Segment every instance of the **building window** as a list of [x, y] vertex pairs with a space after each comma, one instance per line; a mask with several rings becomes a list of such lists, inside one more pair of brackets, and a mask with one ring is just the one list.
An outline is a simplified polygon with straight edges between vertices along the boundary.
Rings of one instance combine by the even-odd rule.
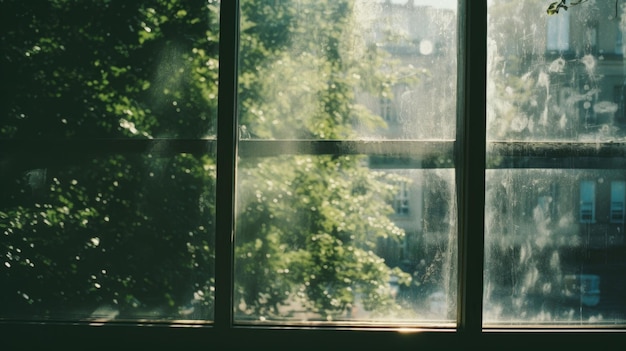
[[598, 27], [599, 27], [597, 23], [591, 22], [586, 25], [584, 31], [584, 37], [583, 41], [584, 51], [591, 54], [597, 54], [598, 49], [597, 44], [598, 46]]
[[595, 223], [595, 199], [596, 193], [595, 182], [591, 181], [582, 181], [580, 184], [580, 212], [579, 219], [581, 223]]
[[619, 56], [623, 56], [624, 52], [623, 51], [623, 31], [621, 27], [617, 28], [616, 28], [614, 54], [618, 55]]
[[547, 20], [547, 30], [546, 32], [547, 36], [546, 49], [549, 51], [564, 52], [570, 50], [570, 13], [567, 11], [563, 11], [557, 16], [550, 16]]
[[623, 224], [624, 222], [625, 208], [624, 204], [626, 191], [626, 182], [622, 181], [612, 181], [611, 184], [611, 191], [610, 214], [610, 223]]
[[393, 122], [395, 119], [393, 112], [393, 109], [392, 100], [387, 97], [381, 97], [380, 102], [380, 111], [381, 115], [384, 120], [389, 122]]
[[614, 101], [617, 106], [617, 108], [614, 114], [614, 120], [616, 124], [622, 124], [626, 123], [626, 111], [625, 107], [626, 97], [626, 88], [625, 90], [626, 85], [622, 84], [614, 87]]
[[394, 210], [397, 215], [409, 215], [410, 211], [409, 200], [409, 190], [407, 182], [401, 182], [399, 185], [399, 189], [394, 199], [393, 204]]

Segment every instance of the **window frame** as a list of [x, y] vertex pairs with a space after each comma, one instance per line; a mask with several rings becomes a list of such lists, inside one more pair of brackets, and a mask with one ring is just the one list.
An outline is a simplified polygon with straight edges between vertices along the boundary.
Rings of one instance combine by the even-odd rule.
[[[484, 238], [485, 172], [490, 166], [486, 164], [486, 150], [503, 158], [498, 167], [528, 167], [528, 164], [517, 164], [515, 158], [522, 149], [525, 156], [530, 155], [522, 143], [486, 143], [487, 0], [458, 0], [458, 37], [457, 140], [445, 145], [453, 151], [456, 167], [458, 214], [458, 294], [457, 329], [398, 328], [394, 327], [297, 327], [253, 326], [235, 325], [233, 318], [234, 224], [236, 161], [238, 153], [254, 147], [255, 141], [238, 141], [237, 116], [237, 81], [239, 0], [220, 2], [220, 65], [218, 119], [218, 140], [172, 140], [172, 152], [202, 152], [215, 147], [217, 154], [217, 200], [216, 257], [216, 298], [214, 322], [205, 324], [179, 325], [151, 323], [91, 323], [67, 322], [49, 323], [0, 321], [4, 344], [10, 349], [33, 349], [43, 347], [81, 348], [90, 345], [111, 348], [140, 346], [144, 349], [175, 349], [182, 345], [209, 347], [226, 343], [230, 349], [290, 349], [298, 345], [345, 349], [346, 345], [356, 349], [388, 348], [403, 349], [426, 348], [457, 349], [471, 344], [519, 349], [538, 348], [580, 348], [626, 342], [626, 330], [621, 326], [614, 328], [575, 327], [497, 328], [482, 325]], [[0, 140], [0, 147], [3, 151], [26, 157], [41, 154], [42, 149], [57, 155], [80, 147], [81, 152], [140, 152], [147, 149], [153, 141], [114, 141], [57, 142]], [[567, 144], [551, 144], [532, 143], [538, 165], [558, 158], [571, 167], [579, 158], [569, 156]], [[297, 150], [331, 153], [351, 149], [340, 142], [317, 141], [313, 142], [295, 142]], [[624, 156], [625, 144], [600, 145], [607, 157]], [[396, 147], [405, 150], [416, 149], [407, 142], [396, 142]], [[267, 152], [281, 145], [266, 141]], [[597, 154], [599, 144], [593, 143], [590, 147]]]

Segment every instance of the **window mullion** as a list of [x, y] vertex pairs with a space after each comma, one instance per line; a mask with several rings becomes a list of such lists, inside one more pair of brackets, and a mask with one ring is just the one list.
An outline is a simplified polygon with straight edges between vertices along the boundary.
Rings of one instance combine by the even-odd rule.
[[216, 329], [227, 329], [232, 325], [233, 319], [234, 226], [236, 165], [237, 145], [237, 67], [239, 28], [239, 0], [222, 1], [220, 6], [219, 77], [217, 143], [217, 179], [216, 206], [215, 278], [216, 293], [215, 298], [215, 313], [214, 320]]
[[459, 287], [458, 310], [458, 327], [460, 332], [467, 336], [472, 337], [480, 335], [482, 328], [482, 308], [484, 233], [486, 123], [486, 66], [487, 0], [470, 1], [458, 0], [459, 14], [459, 73], [458, 116], [456, 151], [457, 180], [459, 223]]

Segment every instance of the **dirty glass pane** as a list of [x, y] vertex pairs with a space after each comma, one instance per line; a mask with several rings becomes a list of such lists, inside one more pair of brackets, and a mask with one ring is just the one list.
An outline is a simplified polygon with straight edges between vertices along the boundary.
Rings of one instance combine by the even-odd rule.
[[[399, 173], [389, 169], [408, 168], [399, 157], [389, 157], [390, 143], [410, 139], [452, 141], [456, 134], [456, 1], [399, 1], [335, 0], [261, 1], [242, 0], [239, 80], [239, 148], [235, 250], [235, 316], [237, 323], [417, 323], [453, 326], [456, 319], [456, 243], [453, 169], [424, 171], [420, 162], [408, 162], [414, 170]], [[323, 146], [348, 140], [377, 140], [377, 156], [360, 152], [361, 144], [325, 152]], [[274, 154], [259, 156], [261, 145], [283, 144]], [[412, 151], [395, 144], [410, 160]]]
[[553, 15], [547, 15], [545, 1], [520, 1], [492, 0], [488, 9], [489, 20], [488, 45], [488, 136], [491, 141], [506, 140], [612, 141], [625, 140], [626, 111], [623, 106], [626, 96], [623, 58], [624, 54], [622, 39], [625, 28], [621, 21], [622, 7], [616, 9], [614, 1], [585, 2]]
[[236, 306], [235, 316], [238, 322], [270, 323], [293, 322], [311, 323], [330, 322], [357, 323], [369, 322], [453, 325], [456, 313], [456, 219], [454, 170], [373, 169], [359, 165], [368, 162], [365, 156], [324, 156], [283, 156], [242, 160], [240, 164], [235, 260]]
[[586, 1], [559, 8], [550, 15], [546, 1], [522, 1], [494, 0], [489, 2], [488, 49], [487, 152], [484, 300], [484, 325], [497, 326], [526, 324], [553, 325], [613, 325], [626, 323], [626, 286], [622, 283], [626, 270], [626, 247], [623, 216], [625, 169], [623, 151], [626, 140], [624, 49], [622, 42], [624, 7], [612, 1]]
[[242, 6], [239, 79], [239, 128], [243, 139], [454, 139], [456, 115], [456, 5], [456, 0], [435, 1], [415, 0], [267, 1], [242, 0]]
[[[624, 179], [624, 170], [592, 169], [510, 169], [488, 171], [486, 201], [486, 249], [484, 319], [487, 324], [511, 324], [528, 323], [551, 324], [571, 324], [624, 323], [626, 319], [626, 286], [623, 282], [625, 270], [623, 223], [611, 222], [611, 185]], [[596, 199], [587, 205], [586, 200]]]
[[31, 158], [26, 161], [1, 159], [11, 165], [0, 172], [0, 280], [0, 319], [65, 321], [208, 320], [213, 318], [214, 267], [215, 163], [210, 157], [184, 154], [168, 157], [150, 153], [131, 156], [96, 156]]

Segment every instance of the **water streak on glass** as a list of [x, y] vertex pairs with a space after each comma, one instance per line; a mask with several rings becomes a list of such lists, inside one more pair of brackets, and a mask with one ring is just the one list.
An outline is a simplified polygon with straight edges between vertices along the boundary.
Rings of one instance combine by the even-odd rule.
[[488, 49], [487, 159], [485, 229], [484, 325], [501, 327], [515, 325], [569, 326], [622, 325], [626, 322], [626, 288], [622, 278], [626, 271], [626, 243], [624, 239], [624, 154], [626, 139], [624, 48], [623, 41], [625, 8], [621, 3], [616, 7], [614, 1], [589, 1], [558, 9], [558, 13], [549, 14], [546, 1], [489, 1]]

